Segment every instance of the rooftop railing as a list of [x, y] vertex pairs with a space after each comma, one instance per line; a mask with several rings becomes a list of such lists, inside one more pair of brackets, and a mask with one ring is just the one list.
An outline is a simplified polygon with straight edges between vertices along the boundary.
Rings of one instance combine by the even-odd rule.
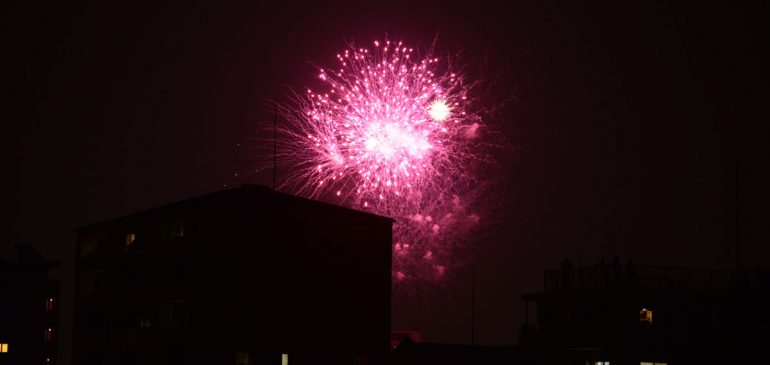
[[544, 288], [546, 292], [566, 290], [611, 288], [612, 287], [625, 287], [655, 289], [674, 289], [708, 291], [738, 287], [753, 288], [766, 288], [768, 284], [768, 273], [747, 270], [735, 271], [641, 265], [621, 265], [617, 266], [610, 264], [604, 266], [551, 270], [546, 271], [544, 275]]

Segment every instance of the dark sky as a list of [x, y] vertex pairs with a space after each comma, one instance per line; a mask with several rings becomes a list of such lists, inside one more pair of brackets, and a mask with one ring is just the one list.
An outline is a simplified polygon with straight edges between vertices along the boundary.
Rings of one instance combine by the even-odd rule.
[[[296, 5], [140, 4], [3, 3], [2, 10], [4, 110], [2, 142], [2, 236], [0, 250], [7, 257], [13, 244], [28, 243], [64, 263], [64, 278], [72, 276], [74, 227], [223, 188], [236, 183], [233, 173], [245, 154], [235, 146], [252, 138], [259, 123], [272, 118], [267, 100], [285, 101], [288, 85], [300, 89], [314, 79], [312, 64], [334, 64], [333, 55], [352, 39], [365, 44], [386, 34], [425, 46], [437, 35], [439, 52], [463, 51], [465, 61], [488, 58], [487, 73], [503, 72], [501, 91], [522, 101], [503, 109], [499, 120], [489, 122], [507, 136], [514, 148], [504, 152], [503, 186], [494, 192], [502, 203], [478, 261], [478, 342], [486, 344], [514, 344], [523, 316], [521, 293], [542, 289], [542, 272], [569, 256], [576, 265], [592, 265], [601, 257], [631, 258], [641, 264], [726, 268], [735, 267], [736, 227], [736, 185], [739, 191], [741, 256], [747, 264], [770, 266], [764, 171], [768, 152], [763, 131], [768, 115], [768, 10], [766, 4], [711, 7], [640, 3], [492, 6], [473, 1], [463, 5], [389, 3]], [[421, 329], [427, 340], [464, 343], [469, 340], [468, 274], [445, 292], [420, 302], [421, 309], [397, 316], [395, 327]], [[267, 183], [262, 175], [245, 182]]]

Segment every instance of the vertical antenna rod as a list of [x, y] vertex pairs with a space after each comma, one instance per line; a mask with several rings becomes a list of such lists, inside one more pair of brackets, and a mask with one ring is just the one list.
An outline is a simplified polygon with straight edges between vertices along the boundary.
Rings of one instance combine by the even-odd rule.
[[274, 106], [274, 138], [273, 161], [273, 190], [276, 190], [276, 186], [277, 164], [277, 102]]
[[475, 295], [476, 287], [475, 289], [476, 283], [476, 268], [473, 264], [472, 271], [471, 296], [471, 345], [475, 345]]
[[740, 210], [741, 196], [740, 192], [741, 158], [741, 135], [740, 124], [736, 122], [734, 131], [735, 149], [735, 198], [735, 254], [736, 274], [740, 274], [742, 267], [740, 247], [741, 235], [740, 228], [741, 221]]

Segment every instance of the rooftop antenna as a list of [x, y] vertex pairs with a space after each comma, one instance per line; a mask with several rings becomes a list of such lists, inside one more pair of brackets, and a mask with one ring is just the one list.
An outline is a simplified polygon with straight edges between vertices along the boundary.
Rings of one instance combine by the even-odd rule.
[[740, 213], [740, 203], [741, 195], [740, 197], [741, 154], [741, 135], [740, 124], [736, 122], [734, 134], [735, 150], [735, 208], [735, 256], [736, 272], [740, 271], [742, 267], [740, 252], [740, 242], [741, 238], [740, 229], [741, 218]]
[[741, 270], [741, 162], [740, 151], [735, 158], [735, 270]]
[[471, 345], [475, 345], [475, 305], [476, 299], [475, 301], [476, 293], [475, 295], [476, 289], [476, 265], [474, 264], [471, 270]]
[[273, 166], [273, 187], [274, 192], [276, 190], [276, 186], [277, 164], [277, 102], [274, 105], [274, 131]]

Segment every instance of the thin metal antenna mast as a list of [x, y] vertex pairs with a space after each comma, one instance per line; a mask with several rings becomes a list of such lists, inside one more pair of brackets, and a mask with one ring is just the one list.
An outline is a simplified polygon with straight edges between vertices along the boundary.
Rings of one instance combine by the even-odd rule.
[[740, 124], [736, 122], [734, 131], [735, 149], [735, 198], [735, 256], [736, 274], [740, 273], [742, 267], [740, 247], [741, 235], [740, 229], [741, 221], [740, 211], [741, 195], [740, 187], [741, 167], [741, 133]]
[[274, 106], [274, 138], [273, 161], [273, 190], [276, 190], [276, 186], [277, 164], [277, 102]]
[[476, 289], [476, 267], [474, 263], [471, 270], [471, 311], [471, 345], [475, 345], [475, 301], [476, 293], [475, 295]]

